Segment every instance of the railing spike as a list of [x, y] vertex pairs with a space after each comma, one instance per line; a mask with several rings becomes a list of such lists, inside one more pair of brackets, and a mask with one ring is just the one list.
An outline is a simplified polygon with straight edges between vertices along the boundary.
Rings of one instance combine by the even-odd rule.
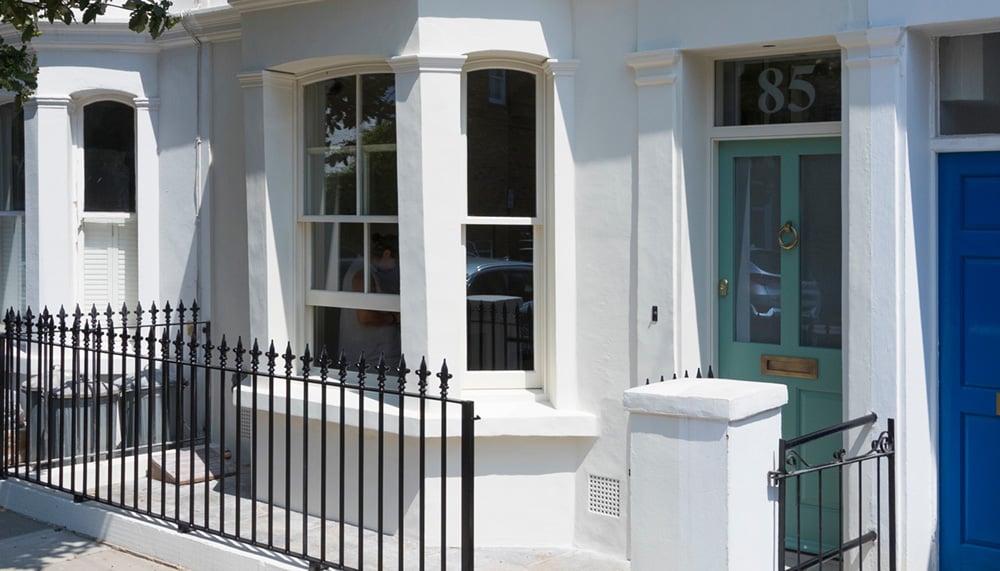
[[665, 376], [661, 375], [659, 381], [660, 383], [661, 381], [661, 383], [665, 381], [664, 377]]
[[418, 379], [418, 386], [419, 394], [422, 396], [426, 395], [427, 383], [427, 378], [433, 373], [427, 368], [426, 357], [422, 357], [420, 365], [416, 372]]
[[696, 378], [702, 378], [702, 372], [700, 367], [698, 367], [696, 373]]
[[306, 344], [303, 354], [300, 359], [303, 364], [302, 371], [303, 369], [303, 377], [309, 377], [310, 366], [313, 361], [311, 354], [309, 345]]
[[444, 359], [442, 365], [441, 370], [436, 376], [441, 380], [440, 386], [441, 398], [447, 398], [448, 391], [449, 389], [448, 380], [454, 377], [449, 373], [446, 359]]
[[712, 365], [709, 365], [708, 371], [707, 378], [714, 378], [715, 376], [713, 372], [713, 370]]
[[398, 389], [401, 393], [405, 391], [406, 381], [406, 377], [410, 370], [406, 367], [405, 355], [401, 354], [400, 360], [399, 364], [397, 368], [398, 377], [397, 379]]

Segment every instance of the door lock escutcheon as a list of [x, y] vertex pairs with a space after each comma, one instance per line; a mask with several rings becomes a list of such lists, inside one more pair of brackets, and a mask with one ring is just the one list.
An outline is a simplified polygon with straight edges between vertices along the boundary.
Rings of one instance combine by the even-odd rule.
[[720, 297], [726, 297], [729, 292], [729, 283], [727, 279], [720, 279], [718, 287]]

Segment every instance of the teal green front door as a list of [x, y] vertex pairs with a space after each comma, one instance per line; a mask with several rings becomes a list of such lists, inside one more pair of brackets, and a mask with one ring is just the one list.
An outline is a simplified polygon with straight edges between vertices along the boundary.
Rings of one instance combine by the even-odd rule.
[[[783, 438], [792, 438], [842, 421], [841, 304], [841, 260], [842, 246], [840, 138], [813, 138], [721, 142], [719, 146], [719, 251], [718, 318], [719, 373], [721, 377], [780, 383], [788, 387], [789, 403], [782, 411]], [[791, 539], [807, 550], [816, 550], [821, 527], [824, 547], [834, 544], [840, 521], [836, 507], [840, 484], [835, 478], [824, 478], [822, 485], [803, 481], [801, 487], [802, 505], [801, 512], [789, 514], [790, 530], [800, 529], [801, 534]], [[810, 464], [829, 462], [840, 443], [835, 437], [814, 442], [801, 452]], [[824, 510], [818, 509], [821, 497]]]

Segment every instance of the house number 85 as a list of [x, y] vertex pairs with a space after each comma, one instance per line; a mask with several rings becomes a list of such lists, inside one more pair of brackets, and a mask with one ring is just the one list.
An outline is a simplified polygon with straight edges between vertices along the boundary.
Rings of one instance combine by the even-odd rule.
[[[758, 99], [758, 109], [767, 114], [772, 114], [779, 111], [785, 107], [785, 95], [781, 88], [784, 78], [784, 73], [778, 68], [770, 67], [763, 70], [758, 77], [758, 83], [763, 91]], [[788, 91], [802, 91], [807, 99], [805, 106], [790, 102], [787, 106], [791, 112], [801, 112], [811, 107], [815, 100], [816, 95], [814, 86], [800, 76], [812, 74], [816, 65], [791, 66], [791, 75], [788, 85]]]

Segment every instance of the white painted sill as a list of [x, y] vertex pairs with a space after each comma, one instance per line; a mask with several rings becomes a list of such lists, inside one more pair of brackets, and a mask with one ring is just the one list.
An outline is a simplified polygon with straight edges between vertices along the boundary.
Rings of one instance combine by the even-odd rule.
[[[462, 400], [474, 400], [475, 415], [479, 416], [474, 428], [476, 437], [596, 438], [600, 434], [596, 416], [587, 412], [557, 409], [548, 402], [540, 390], [480, 390], [463, 392]], [[276, 416], [284, 416], [286, 411], [294, 418], [307, 418], [311, 422], [321, 422], [323, 409], [323, 388], [311, 383], [307, 390], [300, 381], [293, 381], [288, 392], [285, 380], [276, 377], [273, 394], [273, 409]], [[399, 434], [401, 412], [404, 437], [417, 436], [420, 431], [420, 403], [417, 397], [404, 396], [402, 410], [398, 404], [399, 397], [387, 394], [384, 404], [384, 430], [386, 434]], [[253, 403], [253, 387], [247, 384], [239, 385], [241, 407], [264, 413], [268, 411], [271, 396], [266, 378], [258, 381], [256, 408]], [[424, 406], [424, 429], [427, 437], [440, 439], [442, 432], [442, 404], [438, 401], [427, 399]], [[343, 394], [344, 425], [358, 427], [361, 423], [362, 400], [356, 389], [344, 389]], [[341, 390], [339, 386], [326, 386], [326, 420], [328, 424], [340, 424]], [[444, 412], [444, 433], [446, 438], [459, 438], [461, 431], [460, 404], [448, 403]], [[378, 414], [379, 402], [377, 393], [371, 392], [363, 399], [365, 430], [378, 430]], [[233, 392], [233, 405], [237, 397]]]

